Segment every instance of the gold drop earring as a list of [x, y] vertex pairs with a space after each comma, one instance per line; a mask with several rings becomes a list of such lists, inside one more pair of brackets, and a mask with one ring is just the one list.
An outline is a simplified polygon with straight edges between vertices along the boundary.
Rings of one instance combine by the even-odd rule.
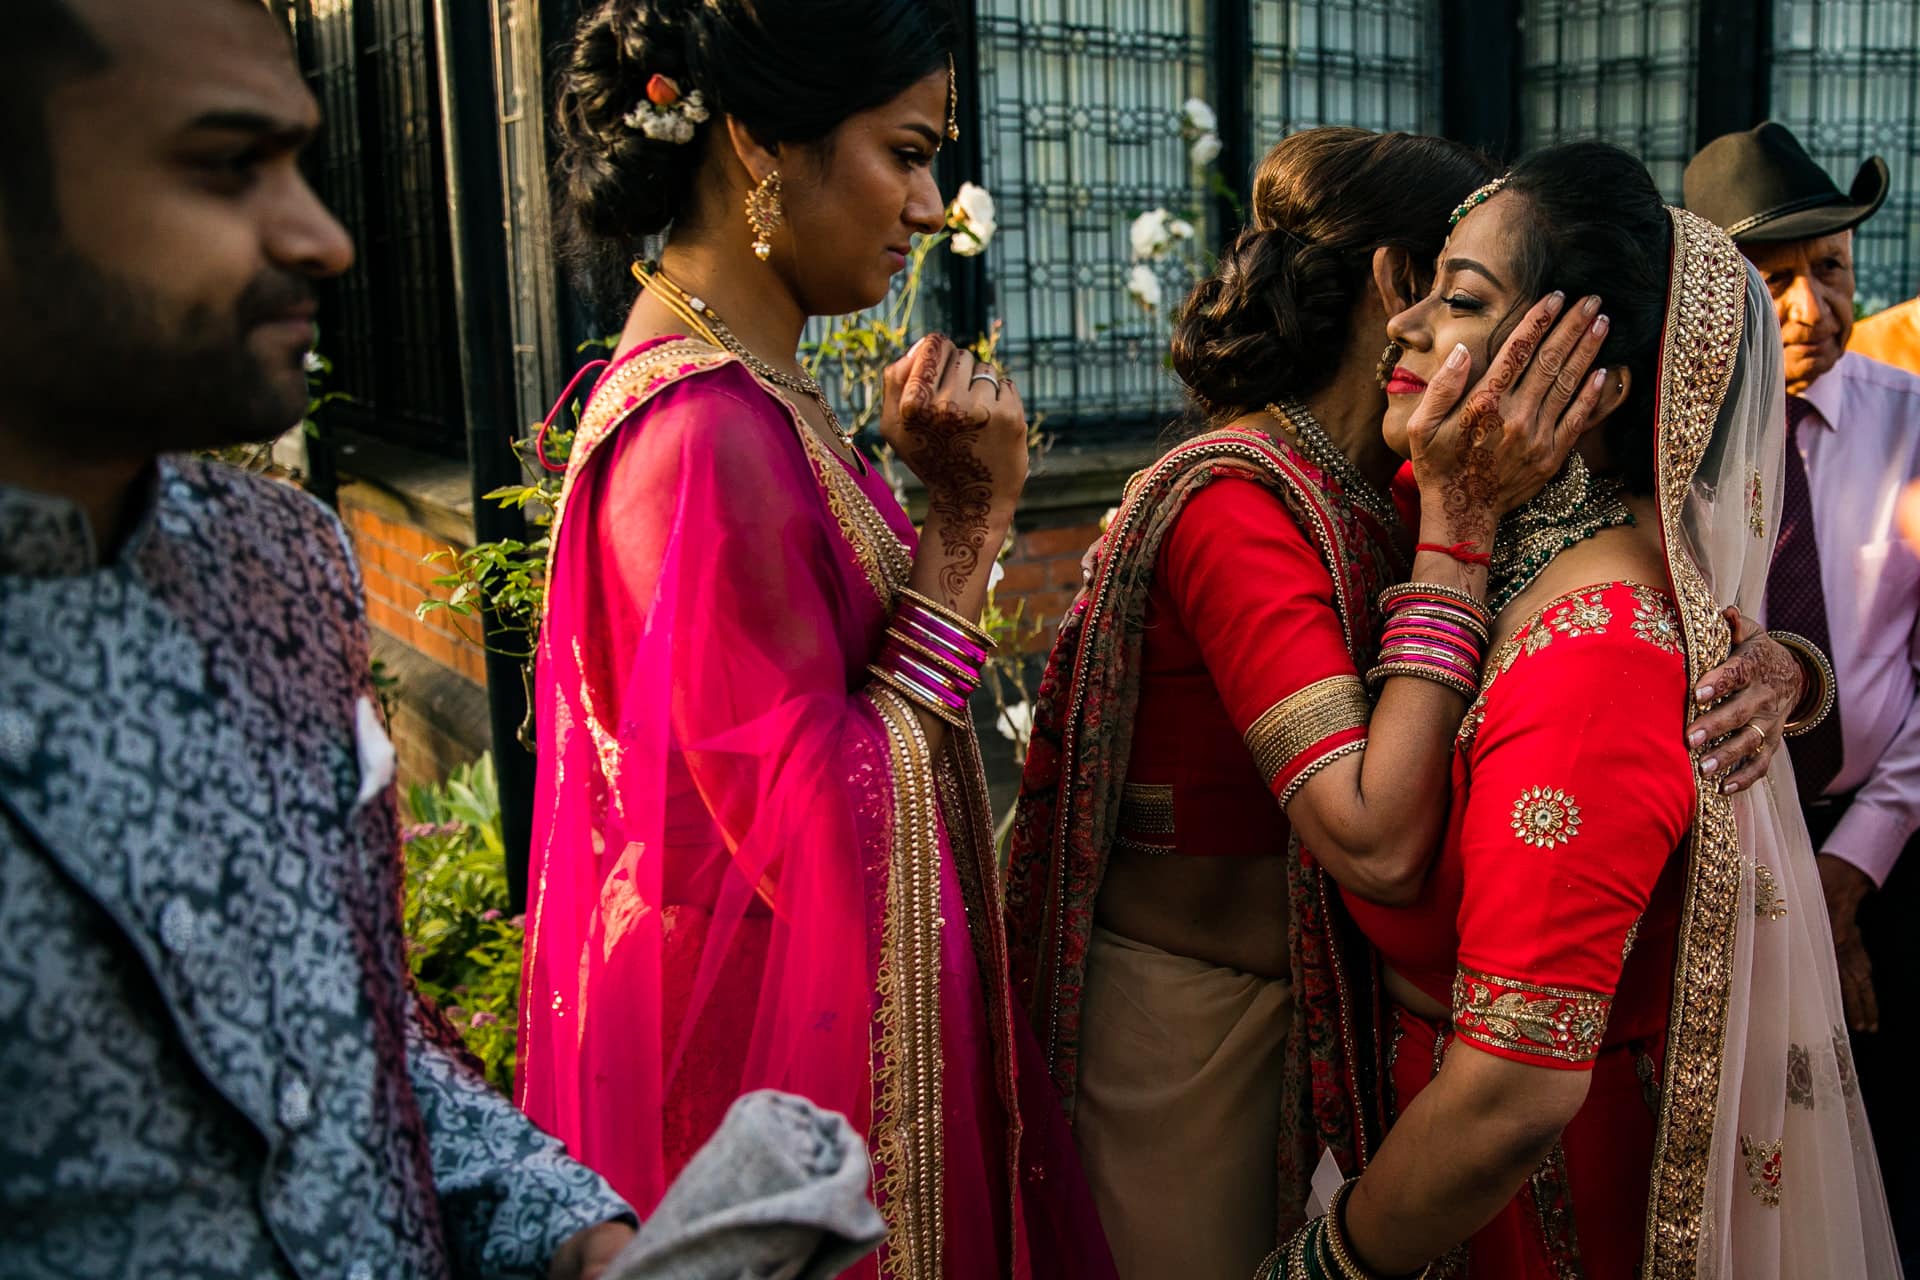
[[784, 212], [781, 200], [782, 190], [781, 174], [775, 169], [746, 196], [745, 208], [748, 221], [753, 234], [752, 249], [756, 257], [763, 262], [768, 260], [772, 251], [771, 236], [784, 224]]

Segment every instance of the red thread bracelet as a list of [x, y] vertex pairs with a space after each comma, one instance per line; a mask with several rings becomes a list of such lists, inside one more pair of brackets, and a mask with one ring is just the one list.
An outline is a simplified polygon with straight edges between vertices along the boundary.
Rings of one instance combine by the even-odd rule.
[[1422, 542], [1416, 545], [1416, 552], [1437, 552], [1465, 564], [1484, 567], [1490, 566], [1491, 556], [1487, 553], [1476, 552], [1474, 548], [1477, 544], [1470, 542], [1465, 542], [1449, 545]]

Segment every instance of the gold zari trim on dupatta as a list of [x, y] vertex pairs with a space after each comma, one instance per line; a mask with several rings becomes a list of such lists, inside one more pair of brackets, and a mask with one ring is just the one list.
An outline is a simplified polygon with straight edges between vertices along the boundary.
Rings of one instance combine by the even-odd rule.
[[872, 1143], [876, 1195], [891, 1229], [880, 1259], [882, 1275], [903, 1280], [933, 1280], [940, 1275], [944, 1238], [942, 1159], [944, 1147], [939, 996], [941, 946], [939, 805], [929, 746], [913, 708], [889, 689], [871, 689], [868, 695], [887, 730], [893, 774], [895, 813], [876, 994]]
[[1281, 700], [1261, 714], [1243, 735], [1263, 781], [1270, 784], [1289, 764], [1331, 736], [1368, 725], [1372, 708], [1360, 677], [1344, 674], [1316, 681]]
[[[1645, 1275], [1652, 1280], [1681, 1280], [1694, 1275], [1721, 1078], [1743, 862], [1731, 801], [1710, 781], [1695, 777], [1696, 811], [1676, 953], [1665, 1077], [1649, 1200]], [[1658, 499], [1666, 556], [1683, 627], [1690, 689], [1730, 651], [1730, 630], [1699, 568], [1688, 555], [1681, 521], [1695, 473], [1704, 457], [1729, 386], [1744, 329], [1747, 266], [1730, 241], [1711, 225], [1684, 210], [1672, 209], [1675, 269], [1661, 346], [1657, 407]]]

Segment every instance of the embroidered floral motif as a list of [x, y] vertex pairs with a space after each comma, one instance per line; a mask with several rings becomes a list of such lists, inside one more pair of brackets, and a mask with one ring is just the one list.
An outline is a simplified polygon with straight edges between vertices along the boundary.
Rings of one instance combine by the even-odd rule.
[[1570, 637], [1577, 637], [1584, 634], [1603, 634], [1612, 617], [1612, 611], [1603, 603], [1604, 593], [1599, 591], [1575, 595], [1555, 611], [1550, 621], [1552, 628]]
[[1810, 1050], [1800, 1044], [1790, 1044], [1788, 1049], [1786, 1095], [1789, 1104], [1811, 1110], [1814, 1106], [1814, 1083]]
[[1755, 885], [1754, 908], [1757, 918], [1777, 920], [1785, 917], [1788, 913], [1787, 905], [1779, 892], [1777, 883], [1771, 870], [1766, 864], [1755, 864]]
[[1598, 1054], [1612, 1004], [1610, 997], [1577, 989], [1543, 986], [1462, 969], [1457, 972], [1453, 990], [1454, 1026], [1458, 1035], [1491, 1047], [1574, 1062], [1587, 1062]]
[[1764, 491], [1762, 475], [1758, 469], [1753, 469], [1748, 489], [1750, 531], [1755, 538], [1764, 538], [1766, 534]]
[[1521, 842], [1543, 849], [1559, 844], [1563, 845], [1579, 834], [1578, 829], [1582, 821], [1579, 808], [1568, 794], [1560, 790], [1535, 786], [1523, 791], [1514, 805], [1511, 822], [1512, 829]]
[[1509, 649], [1502, 670], [1510, 669], [1522, 649], [1527, 656], [1532, 656], [1547, 647], [1552, 641], [1552, 633], [1549, 627], [1541, 625], [1537, 620], [1528, 630], [1518, 649]]
[[1856, 1098], [1858, 1089], [1852, 1063], [1849, 1037], [1844, 1028], [1836, 1027], [1832, 1029], [1832, 1043], [1839, 1085], [1844, 1096], [1848, 1098]]
[[1779, 1207], [1781, 1196], [1783, 1141], [1762, 1142], [1749, 1135], [1741, 1135], [1740, 1146], [1747, 1171], [1752, 1179], [1749, 1190], [1766, 1207]]
[[1636, 586], [1632, 589], [1635, 600], [1635, 608], [1631, 629], [1638, 638], [1665, 652], [1679, 652], [1681, 648], [1680, 624], [1677, 613], [1664, 595], [1642, 586]]

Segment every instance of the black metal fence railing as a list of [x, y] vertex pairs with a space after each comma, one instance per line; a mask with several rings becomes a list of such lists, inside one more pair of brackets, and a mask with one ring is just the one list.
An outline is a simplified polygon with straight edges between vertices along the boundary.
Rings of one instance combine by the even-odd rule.
[[1875, 311], [1920, 293], [1920, 3], [1852, 0], [1775, 0], [1771, 89], [1773, 117], [1788, 125], [1844, 190], [1865, 157], [1877, 154], [1888, 160], [1893, 186], [1884, 207], [1855, 234], [1857, 297], [1867, 312]]

